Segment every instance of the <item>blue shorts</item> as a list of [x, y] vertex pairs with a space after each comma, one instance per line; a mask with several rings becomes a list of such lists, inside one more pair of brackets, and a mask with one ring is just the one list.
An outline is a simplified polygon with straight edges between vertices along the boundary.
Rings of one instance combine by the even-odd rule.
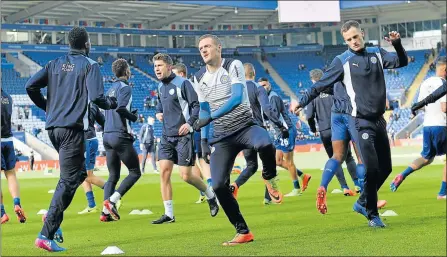
[[297, 132], [295, 128], [290, 128], [289, 131], [289, 138], [287, 139], [282, 139], [280, 135], [275, 139], [274, 144], [276, 149], [281, 151], [284, 153], [288, 153], [294, 151], [295, 146], [296, 134]]
[[355, 118], [348, 114], [334, 113], [333, 111], [331, 114], [331, 125], [332, 141], [348, 141], [352, 140], [354, 142], [358, 142], [358, 132], [355, 125]]
[[195, 153], [197, 156], [197, 158], [202, 158], [201, 140], [201, 133], [199, 132], [194, 132], [194, 147]]
[[158, 160], [168, 160], [180, 166], [184, 166], [189, 167], [194, 166], [195, 160], [194, 146], [194, 142], [193, 134], [187, 134], [189, 135], [171, 137], [163, 135], [161, 138], [158, 151]]
[[85, 156], [86, 160], [85, 159], [86, 170], [93, 170], [95, 166], [96, 158], [97, 153], [99, 144], [97, 138], [92, 138], [94, 139], [88, 139], [85, 144], [86, 146]]
[[16, 156], [15, 154], [13, 141], [9, 141], [3, 142], [2, 140], [1, 145], [1, 170], [8, 171], [14, 169], [16, 164]]
[[447, 153], [447, 127], [443, 126], [429, 126], [423, 128], [423, 149], [421, 155], [423, 158], [428, 160], [433, 158], [436, 156], [443, 155]]

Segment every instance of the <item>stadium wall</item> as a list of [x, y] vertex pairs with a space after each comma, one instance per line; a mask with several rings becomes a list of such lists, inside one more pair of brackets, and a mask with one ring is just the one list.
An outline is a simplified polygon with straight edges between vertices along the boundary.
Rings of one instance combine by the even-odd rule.
[[28, 146], [34, 149], [38, 149], [38, 153], [41, 154], [43, 160], [58, 160], [59, 156], [56, 150], [42, 141], [35, 137], [29, 133], [25, 133], [25, 141]]

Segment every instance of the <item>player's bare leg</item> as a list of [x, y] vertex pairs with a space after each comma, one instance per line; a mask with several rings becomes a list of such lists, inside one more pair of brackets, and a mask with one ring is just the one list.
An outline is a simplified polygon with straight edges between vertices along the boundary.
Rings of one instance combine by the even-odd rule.
[[203, 181], [200, 176], [194, 175], [192, 172], [192, 167], [183, 166], [179, 166], [179, 172], [182, 179], [189, 184], [195, 187], [200, 191], [204, 193], [210, 206], [210, 212], [212, 217], [216, 216], [219, 210], [216, 199], [217, 199], [215, 194], [211, 187], [212, 186], [207, 186]]
[[424, 157], [420, 157], [416, 159], [403, 171], [403, 172], [397, 175], [396, 176], [393, 180], [390, 185], [391, 192], [395, 192], [406, 178], [415, 171], [416, 171], [432, 163], [434, 159], [435, 158], [428, 159], [422, 158]]
[[24, 212], [21, 206], [20, 200], [20, 196], [19, 185], [16, 175], [15, 169], [10, 169], [12, 170], [5, 171], [4, 173], [8, 183], [8, 188], [14, 202], [14, 210], [18, 219], [20, 223], [25, 223], [26, 221], [26, 217]]
[[[88, 170], [87, 173], [87, 177], [83, 183], [82, 184], [88, 203], [88, 206], [83, 210], [77, 213], [79, 214], [83, 214], [94, 213], [98, 212], [98, 207], [97, 209], [96, 205], [92, 188], [92, 184], [97, 186], [102, 189], [103, 189], [105, 184], [105, 180], [102, 178], [95, 175], [94, 176], [93, 170]], [[121, 205], [121, 200], [119, 200], [116, 205], [118, 210]]]
[[[201, 172], [201, 168], [199, 162], [199, 160], [196, 160], [195, 164], [192, 168], [192, 174], [196, 176], [199, 176], [203, 181], [203, 177]], [[205, 197], [204, 192], [200, 191], [199, 192], [200, 194], [199, 199], [195, 203], [199, 204], [205, 201]]]
[[165, 213], [157, 220], [152, 221], [152, 224], [157, 224], [170, 223], [175, 222], [174, 214], [173, 210], [172, 193], [172, 188], [171, 177], [174, 164], [172, 161], [166, 160], [159, 160], [160, 170], [160, 185], [161, 193], [165, 209]]
[[279, 166], [284, 168], [288, 170], [290, 176], [293, 183], [293, 191], [285, 195], [285, 197], [297, 196], [301, 195], [299, 182], [295, 164], [294, 165], [293, 156], [293, 151], [288, 153], [285, 153], [281, 151], [276, 151], [276, 155], [277, 165], [280, 161], [281, 166], [280, 164]]

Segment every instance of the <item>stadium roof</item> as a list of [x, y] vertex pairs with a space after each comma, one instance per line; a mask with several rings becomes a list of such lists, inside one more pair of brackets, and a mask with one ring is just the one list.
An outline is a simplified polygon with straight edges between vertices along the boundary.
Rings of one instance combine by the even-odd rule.
[[[216, 24], [242, 24], [263, 25], [277, 23], [276, 1], [179, 1], [175, 2], [167, 1], [0, 1], [1, 13], [5, 23], [14, 23], [26, 18], [49, 19], [57, 19], [61, 25], [75, 20], [106, 21], [106, 27], [112, 27], [120, 23], [143, 23], [150, 29], [158, 29], [173, 23], [181, 23], [198, 25], [205, 29]], [[374, 17], [381, 13], [429, 8], [434, 11], [441, 12], [446, 9], [446, 1], [341, 1], [342, 15], [343, 19]], [[235, 10], [236, 6], [238, 10], [236, 14]]]

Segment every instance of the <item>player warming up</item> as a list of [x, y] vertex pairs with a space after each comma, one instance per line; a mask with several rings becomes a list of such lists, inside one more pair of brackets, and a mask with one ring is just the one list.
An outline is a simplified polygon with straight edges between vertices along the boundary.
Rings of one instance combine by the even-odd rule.
[[[240, 211], [238, 203], [232, 194], [229, 187], [230, 176], [237, 153], [245, 149], [253, 149], [258, 152], [263, 163], [263, 177], [274, 202], [282, 202], [282, 195], [278, 190], [278, 185], [276, 179], [275, 149], [266, 130], [258, 126], [254, 123], [247, 92], [244, 68], [239, 60], [222, 58], [222, 45], [220, 40], [216, 35], [206, 34], [199, 38], [198, 47], [202, 58], [206, 66], [201, 68], [194, 76], [194, 85], [200, 101], [200, 117], [194, 124], [194, 128], [197, 132], [201, 128], [202, 138], [201, 142], [203, 158], [210, 161], [211, 175], [213, 182], [213, 187], [218, 199], [228, 218], [235, 228], [237, 233], [234, 238], [222, 245], [233, 245], [251, 242], [254, 238]], [[208, 144], [209, 122], [214, 124], [214, 133]]]
[[[305, 110], [310, 129], [313, 133], [317, 133], [316, 124], [318, 124], [318, 129], [319, 135], [328, 156], [330, 159], [334, 153], [332, 143], [332, 133], [331, 128], [334, 129], [334, 125], [331, 121], [334, 98], [333, 96], [325, 93], [320, 93], [320, 95], [316, 98], [307, 106]], [[357, 176], [356, 165], [349, 146], [349, 140], [347, 143], [346, 164], [350, 175], [353, 180], [356, 187], [356, 191], [360, 191], [360, 185]], [[343, 190], [344, 196], [353, 196], [355, 194], [347, 185], [343, 170], [340, 165], [335, 174]], [[320, 80], [323, 75], [323, 71], [318, 69], [310, 70], [310, 80], [314, 83]], [[335, 85], [337, 86], [344, 87], [341, 85]]]
[[[13, 199], [14, 206], [14, 210], [20, 223], [26, 223], [26, 216], [21, 206], [20, 197], [19, 183], [15, 173], [16, 158], [11, 127], [12, 106], [13, 104], [11, 96], [1, 89], [1, 157], [1, 169], [4, 173], [7, 180], [9, 191]], [[1, 209], [1, 224], [8, 222], [9, 218], [5, 211], [2, 191], [1, 194], [1, 201], [0, 205]]]
[[[130, 66], [125, 59], [117, 59], [112, 64], [112, 70], [117, 78], [107, 93], [108, 96], [117, 99], [117, 106], [116, 110], [105, 110], [105, 124], [103, 138], [103, 142], [106, 153], [106, 157], [107, 167], [109, 171], [109, 177], [104, 187], [104, 197], [103, 210], [100, 217], [100, 221], [105, 222], [120, 220], [120, 216], [117, 209], [117, 203], [133, 186], [137, 182], [141, 176], [138, 155], [133, 145], [134, 139], [129, 121], [134, 122], [137, 120], [137, 109], [132, 110], [132, 89], [128, 81], [131, 76]], [[117, 190], [115, 190], [117, 184], [120, 178], [121, 166], [121, 161], [127, 168], [129, 173], [121, 183]]]
[[84, 131], [85, 139], [86, 140], [85, 147], [87, 177], [82, 184], [88, 202], [88, 206], [82, 211], [78, 212], [78, 214], [82, 214], [95, 213], [98, 211], [94, 197], [92, 189], [92, 184], [97, 186], [103, 190], [105, 182], [103, 178], [94, 175], [93, 172], [95, 166], [96, 158], [96, 154], [98, 150], [99, 143], [96, 134], [94, 125], [96, 121], [101, 127], [105, 127], [104, 126], [105, 119], [98, 106], [91, 102], [90, 102], [88, 106], [88, 124], [89, 122], [88, 129]]
[[173, 61], [169, 55], [160, 53], [154, 56], [153, 60], [154, 64], [154, 70], [157, 77], [161, 82], [158, 86], [158, 92], [159, 102], [157, 106], [156, 115], [157, 119], [163, 123], [163, 128], [158, 155], [161, 171], [160, 175], [161, 181], [161, 193], [165, 209], [165, 213], [157, 220], [152, 221], [152, 224], [158, 224], [175, 222], [173, 207], [171, 176], [174, 164], [179, 165], [179, 172], [182, 179], [189, 184], [195, 187], [206, 195], [212, 217], [216, 216], [219, 210], [216, 197], [211, 187], [206, 185], [199, 176], [192, 173], [192, 167], [195, 161], [193, 130], [193, 124], [198, 119], [200, 107], [197, 95], [192, 85], [188, 80], [176, 75], [172, 71]]
[[[44, 225], [35, 242], [36, 247], [52, 252], [65, 251], [53, 239], [62, 242], [62, 235], [59, 228], [63, 220], [63, 213], [69, 206], [77, 189], [87, 176], [84, 156], [85, 146], [84, 129], [88, 128], [88, 120], [84, 118], [88, 113], [88, 102], [91, 101], [103, 109], [116, 109], [115, 99], [104, 96], [103, 78], [100, 72], [99, 64], [88, 57], [91, 45], [87, 31], [82, 27], [74, 27], [68, 34], [70, 49], [69, 53], [50, 62], [42, 69], [29, 79], [26, 85], [27, 93], [35, 105], [46, 112], [46, 129], [53, 145], [59, 154], [60, 177], [45, 220]], [[42, 94], [41, 89], [47, 87], [47, 98]]]
[[[201, 177], [202, 179], [206, 179], [208, 186], [212, 186], [212, 182], [209, 164], [203, 159], [201, 145], [201, 131], [194, 131], [194, 146], [196, 157], [195, 164], [192, 168], [192, 172], [197, 176]], [[172, 67], [172, 72], [181, 77], [187, 79], [187, 68], [182, 62], [177, 64]], [[199, 204], [205, 201], [205, 193], [201, 191], [200, 192], [199, 200], [195, 202]]]
[[[288, 170], [292, 180], [294, 189], [289, 193], [285, 195], [286, 197], [297, 196], [301, 195], [299, 182], [298, 180], [298, 176], [302, 177], [303, 183], [303, 187], [302, 191], [305, 191], [312, 176], [304, 173], [296, 168], [294, 161], [294, 152], [296, 136], [297, 133], [296, 128], [292, 122], [287, 109], [286, 109], [282, 100], [277, 93], [272, 90], [272, 87], [268, 78], [261, 78], [257, 81], [267, 92], [269, 101], [272, 108], [272, 113], [283, 125], [288, 131], [288, 138], [284, 138], [283, 131], [276, 126], [275, 129], [275, 137], [274, 142], [276, 150], [276, 165]], [[266, 192], [265, 197], [265, 203], [270, 203], [271, 200]]]
[[[251, 63], [245, 63], [244, 65], [245, 75], [248, 97], [253, 115], [254, 121], [257, 125], [265, 129], [266, 129], [266, 122], [264, 118], [264, 113], [271, 122], [275, 124], [281, 132], [282, 138], [289, 139], [289, 134], [288, 130], [274, 113], [269, 101], [267, 91], [259, 84], [254, 81], [255, 77], [255, 69]], [[245, 149], [243, 152], [246, 163], [246, 167], [240, 174], [234, 183], [229, 185], [234, 197], [237, 199], [238, 192], [240, 187], [247, 182], [250, 177], [254, 175], [258, 168], [258, 153], [253, 149]], [[267, 195], [265, 198], [270, 199]]]
[[447, 81], [444, 79], [442, 79], [443, 84], [442, 85], [442, 86], [437, 89], [432, 93], [422, 100], [412, 105], [411, 109], [414, 116], [415, 115], [417, 114], [415, 112], [421, 108], [431, 103], [433, 103], [437, 101], [439, 99], [447, 94]]
[[[348, 21], [342, 27], [340, 31], [349, 49], [334, 59], [320, 81], [314, 84], [310, 92], [306, 93], [299, 101], [297, 109], [308, 104], [322, 92], [331, 88], [337, 82], [341, 82], [346, 89], [352, 106], [351, 116], [355, 117], [354, 123], [358, 133], [358, 145], [366, 171], [364, 189], [359, 199], [354, 205], [354, 210], [367, 218], [370, 227], [386, 227], [379, 216], [377, 204], [378, 191], [392, 171], [391, 155], [389, 142], [386, 130], [386, 122], [383, 117], [386, 103], [386, 88], [383, 69], [387, 69], [403, 67], [408, 64], [408, 57], [402, 46], [399, 33], [392, 31], [386, 39], [395, 47], [396, 54], [389, 53], [380, 47], [365, 47], [364, 34], [357, 21]], [[336, 159], [332, 161], [331, 167], [324, 167], [335, 172], [340, 164]]]
[[142, 158], [141, 169], [142, 173], [145, 173], [145, 168], [147, 157], [149, 154], [150, 156], [153, 167], [154, 173], [158, 174], [159, 173], [156, 165], [155, 147], [154, 126], [155, 119], [152, 117], [147, 117], [148, 123], [142, 126], [139, 133], [140, 149], [142, 152]]
[[[330, 159], [326, 162], [321, 181], [320, 186], [317, 191], [316, 209], [322, 214], [326, 214], [328, 209], [327, 204], [327, 188], [333, 177], [333, 176], [342, 171], [341, 165], [348, 157], [349, 142], [352, 141], [352, 145], [356, 153], [359, 164], [355, 167], [358, 180], [356, 184], [356, 192], [361, 192], [362, 190], [365, 173], [364, 165], [360, 163], [361, 159], [356, 143], [358, 142], [358, 132], [355, 126], [355, 118], [351, 115], [352, 111], [352, 107], [351, 100], [344, 85], [340, 82], [336, 82], [333, 87], [333, 99], [334, 99], [331, 110], [330, 119], [331, 137], [332, 145], [331, 145], [333, 152]], [[353, 191], [347, 191], [347, 195], [353, 195]], [[353, 169], [352, 164], [356, 164], [351, 162], [349, 168]], [[386, 201], [382, 201], [379, 203], [383, 206]]]
[[[401, 173], [396, 176], [390, 186], [391, 191], [395, 192], [406, 178], [415, 171], [416, 171], [432, 163], [435, 157], [435, 156], [446, 155], [447, 139], [446, 114], [446, 98], [444, 97], [434, 102], [425, 106], [425, 112], [423, 126], [423, 149], [419, 158], [415, 160]], [[436, 67], [436, 76], [429, 78], [422, 83], [419, 94], [418, 101], [421, 101], [443, 85], [446, 78], [446, 69], [447, 65], [446, 61], [446, 57], [440, 57], [437, 62]], [[443, 178], [440, 191], [437, 198], [440, 199], [446, 199], [446, 165], [444, 165]]]

